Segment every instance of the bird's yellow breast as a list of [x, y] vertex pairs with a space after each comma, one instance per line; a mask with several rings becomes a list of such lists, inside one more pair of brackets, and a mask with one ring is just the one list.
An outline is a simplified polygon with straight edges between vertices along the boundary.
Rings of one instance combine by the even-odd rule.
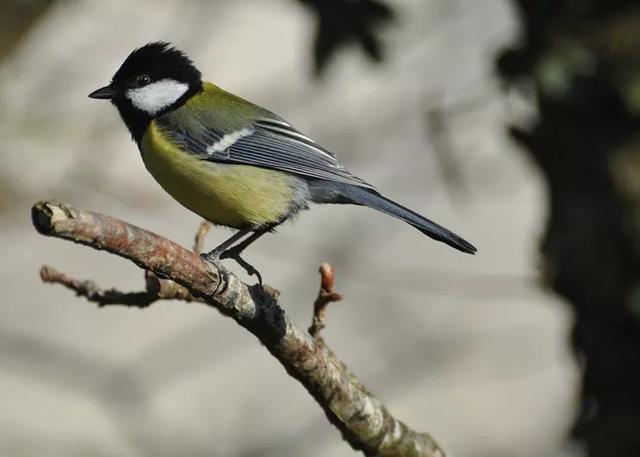
[[287, 173], [245, 165], [225, 164], [210, 162], [182, 150], [165, 137], [153, 120], [143, 136], [141, 145], [143, 160], [147, 169], [161, 186], [182, 205], [213, 223], [236, 228], [253, 228], [283, 221], [297, 203], [299, 179]]

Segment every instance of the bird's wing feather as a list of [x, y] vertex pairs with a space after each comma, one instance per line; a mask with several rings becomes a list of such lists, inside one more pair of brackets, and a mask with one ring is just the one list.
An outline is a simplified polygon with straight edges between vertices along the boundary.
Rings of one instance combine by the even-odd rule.
[[334, 155], [284, 121], [276, 118], [261, 118], [246, 126], [226, 132], [222, 132], [211, 127], [202, 125], [197, 134], [183, 130], [168, 117], [164, 119], [157, 119], [158, 124], [172, 140], [180, 144], [184, 149], [209, 161], [250, 165], [279, 170], [308, 177], [351, 184], [361, 187], [373, 189], [371, 185], [346, 170], [336, 159]]

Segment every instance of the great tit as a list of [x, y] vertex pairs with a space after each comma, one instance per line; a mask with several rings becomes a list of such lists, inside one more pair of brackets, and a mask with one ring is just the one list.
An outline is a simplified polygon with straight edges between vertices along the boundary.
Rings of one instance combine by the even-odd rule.
[[466, 253], [476, 253], [474, 246], [449, 230], [381, 195], [372, 185], [348, 171], [338, 161], [335, 155], [296, 129], [281, 117], [205, 81], [189, 57], [167, 42], [153, 42], [134, 50], [115, 73], [110, 84], [91, 93], [89, 98], [110, 100], [118, 110], [139, 149], [145, 166], [159, 184], [182, 205], [214, 224], [235, 228], [239, 231], [204, 257], [211, 261], [227, 258], [234, 259], [261, 282], [260, 274], [239, 256], [243, 250], [261, 236], [309, 207], [310, 203], [330, 203], [364, 205], [404, 221], [428, 236]]

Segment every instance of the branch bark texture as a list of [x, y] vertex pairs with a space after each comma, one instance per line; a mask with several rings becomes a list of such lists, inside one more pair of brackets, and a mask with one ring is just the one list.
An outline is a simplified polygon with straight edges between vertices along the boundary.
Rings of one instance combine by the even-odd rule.
[[100, 304], [122, 304], [132, 306], [147, 306], [157, 299], [173, 298], [199, 301], [217, 309], [254, 334], [274, 357], [278, 359], [290, 375], [304, 385], [352, 447], [370, 456], [427, 457], [445, 457], [444, 452], [430, 435], [414, 431], [391, 415], [382, 402], [370, 393], [366, 388], [319, 338], [315, 339], [291, 322], [277, 302], [277, 290], [246, 285], [222, 266], [204, 261], [197, 254], [153, 233], [102, 214], [81, 210], [53, 201], [42, 201], [32, 207], [32, 219], [35, 227], [41, 234], [64, 239], [109, 252], [132, 261], [147, 272], [147, 291], [127, 294], [111, 290], [103, 291], [91, 281], [77, 281], [50, 268], [41, 271], [43, 279], [61, 284]]

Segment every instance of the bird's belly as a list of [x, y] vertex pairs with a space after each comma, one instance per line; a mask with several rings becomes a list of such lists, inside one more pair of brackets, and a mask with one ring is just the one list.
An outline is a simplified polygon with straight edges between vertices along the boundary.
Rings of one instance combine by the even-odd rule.
[[146, 135], [142, 142], [143, 159], [146, 167], [160, 185], [174, 198], [185, 207], [216, 224], [237, 228], [256, 228], [266, 225], [279, 223], [305, 205], [306, 184], [295, 176], [272, 170], [243, 165], [235, 165], [210, 162], [184, 152], [165, 141], [161, 143], [153, 140], [152, 136]]

